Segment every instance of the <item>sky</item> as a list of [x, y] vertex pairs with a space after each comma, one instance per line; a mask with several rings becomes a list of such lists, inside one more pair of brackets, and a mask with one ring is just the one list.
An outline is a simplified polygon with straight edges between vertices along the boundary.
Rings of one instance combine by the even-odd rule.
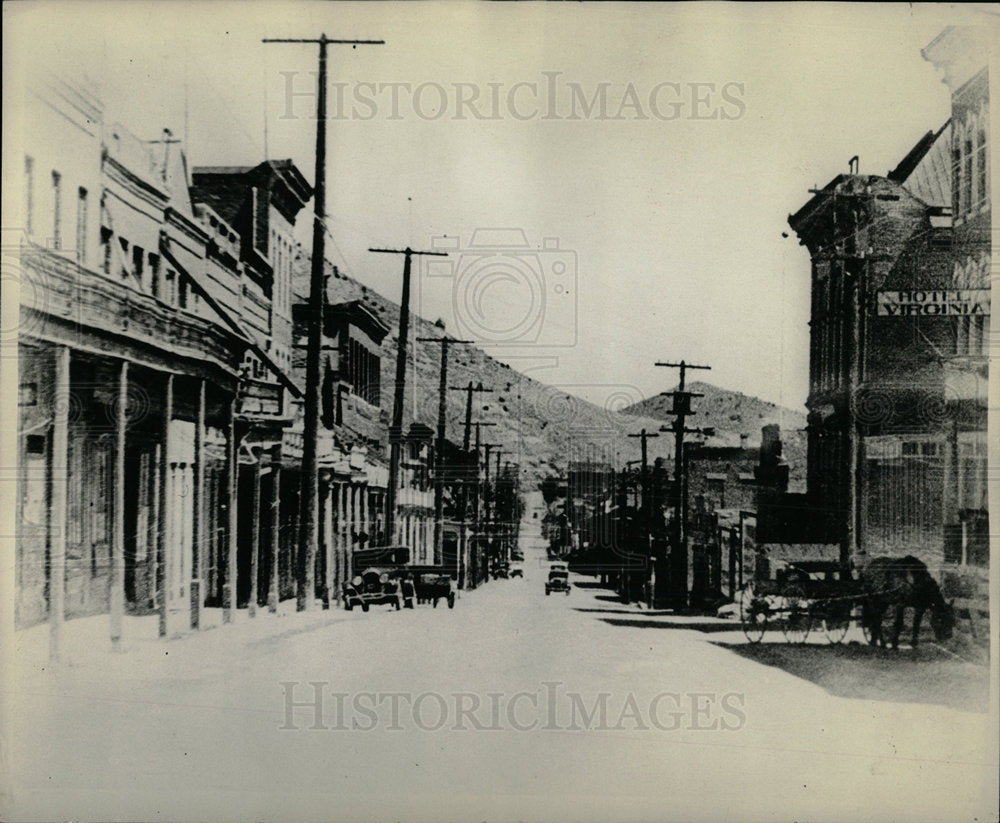
[[[949, 91], [920, 52], [947, 24], [982, 21], [982, 12], [941, 4], [602, 4], [105, 2], [4, 4], [5, 68], [41, 66], [93, 81], [105, 105], [105, 117], [148, 139], [168, 128], [184, 139], [189, 165], [254, 165], [266, 157], [292, 158], [309, 181], [314, 179], [317, 45], [263, 44], [261, 38], [383, 39], [385, 45], [329, 46], [327, 257], [344, 271], [398, 302], [402, 259], [369, 253], [369, 247], [444, 249], [448, 258], [423, 258], [414, 265], [413, 309], [522, 371], [598, 403], [635, 401], [674, 386], [677, 372], [653, 364], [680, 359], [713, 367], [697, 378], [801, 410], [807, 393], [809, 261], [786, 219], [858, 154], [861, 173], [886, 174], [927, 131], [939, 128], [949, 116]], [[302, 219], [301, 240], [309, 249], [311, 220]]]

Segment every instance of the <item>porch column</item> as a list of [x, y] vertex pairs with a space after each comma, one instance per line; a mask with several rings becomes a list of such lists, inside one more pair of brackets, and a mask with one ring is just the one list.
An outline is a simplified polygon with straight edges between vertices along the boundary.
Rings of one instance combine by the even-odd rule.
[[268, 608], [271, 613], [276, 613], [280, 597], [280, 577], [279, 572], [280, 550], [280, 491], [281, 469], [281, 444], [272, 447], [271, 458], [272, 491], [270, 506], [271, 551], [270, 577], [268, 599]]
[[237, 589], [237, 527], [238, 451], [236, 417], [236, 402], [234, 397], [230, 405], [230, 422], [227, 447], [227, 501], [228, 507], [227, 530], [227, 557], [223, 589], [223, 623], [232, 623], [235, 617]]
[[127, 427], [128, 371], [129, 363], [123, 360], [119, 368], [118, 391], [115, 423], [116, 433], [111, 559], [109, 602], [110, 628], [110, 637], [113, 650], [120, 651], [124, 608], [124, 537], [125, 525], [124, 520], [125, 498], [125, 456]]
[[191, 590], [191, 629], [200, 629], [202, 607], [204, 600], [202, 573], [204, 566], [203, 552], [206, 541], [206, 521], [204, 509], [206, 476], [205, 453], [206, 424], [205, 419], [206, 395], [205, 379], [199, 379], [198, 384], [198, 399], [197, 403], [194, 451], [193, 514], [192, 529], [194, 544]]
[[258, 588], [260, 537], [261, 492], [263, 453], [262, 447], [257, 455], [257, 459], [254, 468], [251, 521], [251, 535], [250, 594], [248, 606], [248, 613], [251, 618], [256, 616]]
[[345, 552], [345, 561], [348, 575], [353, 576], [353, 561], [352, 538], [353, 521], [351, 503], [351, 485], [349, 481], [345, 481], [343, 485], [344, 540]]
[[367, 485], [359, 485], [360, 501], [360, 526], [359, 531], [362, 531], [371, 537], [371, 529], [368, 520], [369, 514], [368, 499], [368, 489]]
[[327, 609], [331, 608], [336, 599], [334, 564], [334, 540], [332, 511], [334, 486], [331, 479], [327, 477], [321, 481], [320, 493], [321, 497], [321, 532], [324, 555], [324, 605]]
[[49, 651], [50, 661], [59, 661], [62, 629], [65, 618], [65, 586], [66, 540], [68, 484], [68, 417], [70, 402], [70, 348], [60, 345], [54, 352], [54, 380], [50, 518], [49, 609], [50, 636]]
[[164, 637], [167, 633], [167, 582], [169, 578], [166, 573], [167, 564], [174, 561], [169, 555], [173, 546], [173, 502], [170, 488], [171, 474], [170, 456], [170, 435], [174, 398], [174, 374], [167, 374], [165, 378], [164, 393], [161, 458], [159, 466], [159, 484], [160, 526], [155, 567], [155, 591], [156, 605], [159, 616], [159, 636]]

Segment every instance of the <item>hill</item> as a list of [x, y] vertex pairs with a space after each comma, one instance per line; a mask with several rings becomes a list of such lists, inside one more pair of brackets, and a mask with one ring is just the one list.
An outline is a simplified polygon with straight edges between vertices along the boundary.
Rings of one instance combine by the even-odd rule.
[[[608, 463], [618, 467], [640, 456], [639, 440], [626, 436], [644, 427], [654, 432], [661, 422], [612, 407], [607, 409], [524, 375], [473, 345], [451, 346], [448, 368], [449, 386], [465, 386], [471, 381], [493, 389], [491, 393], [474, 394], [472, 420], [492, 424], [482, 429], [482, 441], [500, 444], [503, 461], [520, 463], [524, 488], [532, 488], [541, 478], [553, 474], [564, 474], [569, 462], [585, 460]], [[415, 341], [419, 337], [443, 337], [446, 330], [411, 311], [404, 426], [415, 420], [436, 428], [441, 345]], [[342, 273], [332, 274], [328, 279], [327, 300], [332, 303], [360, 300], [391, 329], [381, 346], [382, 370], [382, 410], [386, 423], [391, 412], [400, 305]], [[447, 437], [458, 444], [462, 441], [466, 394], [459, 391], [448, 391]], [[299, 300], [305, 303], [309, 280], [309, 257], [302, 252], [295, 264], [295, 289]], [[669, 437], [650, 440], [649, 459], [671, 454]]]
[[[782, 434], [784, 456], [791, 468], [792, 487], [799, 488], [805, 476], [806, 440], [805, 429], [807, 421], [806, 414], [739, 392], [718, 387], [706, 382], [694, 381], [687, 384], [688, 391], [703, 395], [692, 400], [693, 415], [688, 419], [691, 427], [714, 427], [717, 435], [708, 442], [723, 445], [739, 445], [744, 435], [747, 447], [759, 447], [762, 427], [771, 424], [779, 424]], [[668, 411], [672, 406], [672, 397], [657, 394], [623, 410], [627, 414], [634, 414], [647, 418], [651, 417], [670, 424], [674, 418]]]

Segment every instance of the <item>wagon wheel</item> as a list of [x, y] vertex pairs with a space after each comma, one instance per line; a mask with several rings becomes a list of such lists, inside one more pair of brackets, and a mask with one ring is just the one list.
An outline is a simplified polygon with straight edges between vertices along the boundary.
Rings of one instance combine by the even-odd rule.
[[800, 644], [805, 642], [811, 627], [811, 618], [808, 601], [806, 599], [803, 587], [797, 583], [791, 583], [782, 588], [782, 596], [785, 602], [785, 612], [782, 627], [785, 638], [790, 643]]
[[849, 600], [837, 600], [824, 604], [823, 619], [823, 629], [830, 644], [838, 644], [843, 641], [848, 631], [851, 621], [852, 607]]
[[740, 594], [739, 607], [739, 612], [742, 630], [747, 638], [751, 643], [759, 643], [766, 631], [769, 609], [767, 602], [764, 598], [758, 597], [751, 586], [747, 586]]

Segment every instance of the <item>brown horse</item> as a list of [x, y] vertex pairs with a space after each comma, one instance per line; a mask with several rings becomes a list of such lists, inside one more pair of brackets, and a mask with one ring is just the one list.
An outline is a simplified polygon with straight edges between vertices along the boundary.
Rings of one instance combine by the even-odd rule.
[[930, 574], [925, 563], [910, 555], [900, 558], [875, 558], [866, 565], [861, 576], [864, 599], [862, 621], [872, 645], [886, 645], [882, 630], [882, 623], [886, 611], [891, 605], [894, 609], [894, 623], [890, 641], [892, 648], [896, 650], [903, 624], [905, 608], [914, 608], [912, 646], [917, 648], [920, 625], [925, 611], [931, 610], [930, 622], [936, 639], [940, 642], [951, 637], [954, 624], [954, 615], [951, 605], [945, 602], [938, 584]]

